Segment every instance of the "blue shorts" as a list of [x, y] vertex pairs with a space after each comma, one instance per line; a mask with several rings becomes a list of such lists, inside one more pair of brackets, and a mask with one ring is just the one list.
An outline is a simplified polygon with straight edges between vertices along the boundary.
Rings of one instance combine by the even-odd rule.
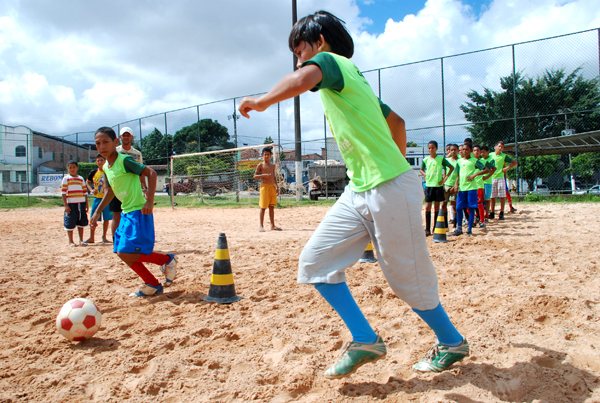
[[64, 226], [67, 231], [73, 231], [77, 227], [88, 227], [88, 219], [87, 215], [85, 202], [80, 203], [67, 203], [70, 208], [70, 213], [64, 213]]
[[[113, 213], [109, 210], [109, 206], [107, 205], [102, 211], [102, 212], [99, 217], [98, 221], [106, 220], [106, 221], [114, 219], [113, 218]], [[98, 207], [101, 203], [102, 202], [102, 198], [97, 198], [95, 197], [93, 201], [91, 212], [92, 217]]]
[[115, 233], [113, 252], [130, 253], [140, 253], [146, 255], [153, 253], [155, 238], [153, 215], [146, 215], [142, 214], [141, 209], [127, 213], [122, 213], [119, 226]]
[[457, 200], [457, 204], [456, 208], [457, 210], [471, 208], [478, 208], [478, 201], [477, 190], [461, 191], [458, 192]]
[[484, 196], [484, 200], [489, 201], [487, 200], [491, 200], [491, 197], [493, 185], [491, 184], [484, 184], [484, 188], [485, 192]]

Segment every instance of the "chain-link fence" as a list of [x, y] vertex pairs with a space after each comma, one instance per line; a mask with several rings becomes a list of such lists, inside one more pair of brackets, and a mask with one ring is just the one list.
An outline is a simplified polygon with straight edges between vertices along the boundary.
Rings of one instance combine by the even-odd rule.
[[[556, 147], [542, 155], [530, 155], [520, 152], [530, 141], [600, 131], [600, 28], [567, 35], [363, 72], [377, 95], [406, 121], [409, 163], [417, 170], [427, 152], [427, 143], [432, 139], [440, 143], [439, 154], [443, 153], [445, 144], [460, 143], [469, 136], [475, 143], [493, 148], [501, 139], [519, 162], [517, 168], [508, 172], [509, 187], [518, 193], [584, 192], [599, 182], [600, 154], [590, 141], [564, 154]], [[152, 166], [159, 175], [159, 191], [168, 180], [168, 163], [171, 155], [274, 142], [280, 146], [282, 171], [287, 182], [295, 184], [295, 141], [293, 100], [284, 101], [261, 113], [253, 113], [251, 119], [241, 118], [237, 111], [241, 96], [145, 117], [113, 126], [116, 131], [126, 126], [131, 128], [136, 139], [134, 146], [142, 151], [145, 163]], [[87, 162], [95, 155], [92, 132], [77, 133], [60, 138], [53, 145], [36, 142], [36, 132], [16, 133], [15, 128], [4, 127], [2, 149], [4, 157], [2, 192], [19, 191], [40, 184], [40, 173], [50, 169], [59, 172], [71, 156]], [[342, 160], [325, 118], [318, 94], [307, 93], [300, 96], [303, 185], [307, 188], [310, 164], [322, 160]], [[25, 159], [17, 150], [19, 145], [25, 147]], [[44, 161], [48, 152], [56, 153], [51, 160]], [[43, 158], [35, 158], [40, 148]], [[30, 186], [15, 186], [24, 182]]]

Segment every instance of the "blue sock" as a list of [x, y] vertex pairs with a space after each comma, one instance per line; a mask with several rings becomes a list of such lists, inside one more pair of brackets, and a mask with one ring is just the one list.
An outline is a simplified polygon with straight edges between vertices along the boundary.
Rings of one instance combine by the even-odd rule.
[[471, 231], [473, 226], [475, 215], [475, 209], [473, 208], [469, 208], [469, 212], [468, 227], [468, 231]]
[[460, 232], [462, 229], [462, 224], [464, 215], [463, 210], [464, 209], [459, 209], [457, 213], [457, 228]]
[[345, 282], [336, 284], [316, 283], [314, 285], [317, 290], [339, 315], [349, 329], [355, 342], [369, 344], [376, 343], [378, 335], [373, 330], [356, 303], [346, 283]]
[[463, 340], [463, 336], [458, 332], [450, 320], [445, 311], [440, 303], [435, 309], [422, 311], [412, 308], [414, 312], [418, 314], [430, 327], [436, 335], [439, 342], [444, 345], [449, 346], [459, 346]]

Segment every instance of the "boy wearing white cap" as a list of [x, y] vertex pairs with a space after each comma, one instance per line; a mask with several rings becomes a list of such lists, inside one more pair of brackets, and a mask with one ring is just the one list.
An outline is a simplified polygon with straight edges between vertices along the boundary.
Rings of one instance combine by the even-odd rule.
[[[132, 142], [134, 138], [132, 129], [128, 127], [124, 127], [120, 129], [119, 136], [121, 144], [116, 147], [116, 151], [121, 154], [129, 155], [138, 163], [142, 164], [143, 160], [141, 152], [132, 147]], [[114, 239], [115, 232], [119, 225], [122, 211], [121, 202], [115, 196], [109, 204], [109, 209], [113, 214], [113, 219], [111, 225], [112, 234]], [[143, 192], [146, 193], [147, 187], [144, 177], [140, 175], [140, 180]]]

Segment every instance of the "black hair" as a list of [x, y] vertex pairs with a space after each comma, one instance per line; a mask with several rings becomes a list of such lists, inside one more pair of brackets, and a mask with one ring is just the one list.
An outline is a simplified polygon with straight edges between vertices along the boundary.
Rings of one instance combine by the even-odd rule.
[[105, 159], [106, 159], [102, 154], [98, 153], [95, 158], [96, 159], [100, 158], [98, 157]]
[[465, 138], [464, 141], [464, 143], [467, 143], [472, 144], [472, 139], [470, 138]]
[[463, 147], [467, 147], [471, 150], [473, 150], [473, 147], [471, 143], [465, 142], [463, 145]]
[[78, 162], [74, 160], [70, 160], [69, 162], [68, 160], [67, 166], [69, 165], [73, 165], [78, 166]]
[[434, 148], [438, 148], [438, 143], [435, 141], [433, 140], [429, 142], [428, 145], [432, 144], [436, 147]]
[[273, 154], [272, 147], [264, 147], [262, 150], [261, 155], [265, 153], [265, 152], [269, 152], [272, 155]]
[[481, 146], [480, 148], [479, 144], [473, 144], [472, 146], [473, 150], [475, 148], [479, 148], [481, 151]]
[[354, 44], [350, 35], [345, 26], [345, 22], [327, 11], [320, 10], [299, 20], [295, 23], [289, 36], [289, 48], [293, 53], [300, 42], [304, 41], [311, 46], [317, 42], [322, 34], [324, 39], [331, 48], [333, 53], [349, 58], [353, 57], [354, 49]]
[[110, 127], [102, 127], [98, 129], [97, 128], [96, 133], [103, 133], [107, 135], [112, 139], [110, 140], [114, 140], [118, 137], [117, 136], [114, 130]]
[[499, 140], [496, 144], [497, 145], [501, 143], [502, 143], [503, 146], [505, 144], [503, 140]]
[[456, 147], [458, 149], [459, 148], [457, 144], [451, 143], [453, 144], [449, 144], [450, 147]]
[[481, 150], [489, 152], [490, 150], [488, 146], [484, 145], [482, 147], [481, 145]]

